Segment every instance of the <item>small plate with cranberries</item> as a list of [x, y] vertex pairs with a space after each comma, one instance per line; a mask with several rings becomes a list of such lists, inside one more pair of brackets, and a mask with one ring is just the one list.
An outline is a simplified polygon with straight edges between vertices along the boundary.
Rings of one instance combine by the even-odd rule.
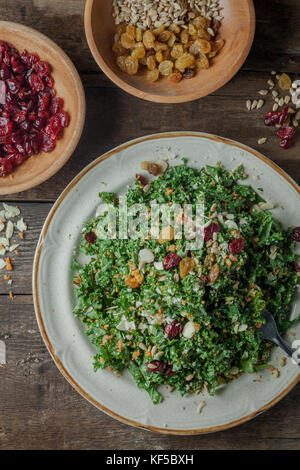
[[80, 78], [73, 64], [66, 54], [51, 40], [44, 35], [28, 27], [12, 22], [0, 21], [0, 194], [11, 194], [29, 189], [45, 181], [57, 172], [71, 156], [77, 145], [81, 135], [85, 118], [85, 96]]

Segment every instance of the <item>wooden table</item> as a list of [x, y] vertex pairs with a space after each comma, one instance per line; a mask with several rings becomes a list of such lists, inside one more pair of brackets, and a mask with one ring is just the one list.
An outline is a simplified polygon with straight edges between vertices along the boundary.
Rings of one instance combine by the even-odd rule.
[[[248, 98], [256, 98], [258, 89], [265, 88], [270, 71], [274, 69], [291, 73], [300, 73], [300, 2], [296, 0], [255, 0], [257, 19], [257, 30], [252, 50], [242, 70], [224, 87], [212, 95], [194, 102], [175, 105], [160, 105], [142, 101], [128, 95], [116, 88], [99, 70], [90, 53], [86, 42], [83, 25], [84, 0], [0, 0], [1, 19], [20, 22], [46, 34], [60, 45], [72, 59], [80, 73], [85, 88], [87, 104], [86, 124], [80, 144], [72, 157], [62, 170], [47, 182], [29, 191], [3, 198], [7, 201], [17, 202], [29, 226], [20, 255], [15, 262], [13, 290], [15, 297], [12, 301], [8, 296], [9, 287], [1, 274], [0, 285], [0, 339], [6, 337], [8, 364], [0, 369], [0, 449], [183, 449], [300, 449], [300, 386], [296, 387], [275, 407], [252, 421], [233, 429], [216, 434], [190, 437], [163, 436], [126, 426], [100, 412], [81, 397], [60, 374], [45, 347], [38, 330], [32, 302], [31, 273], [34, 253], [39, 234], [45, 219], [55, 200], [75, 175], [90, 162], [105, 151], [132, 138], [162, 131], [187, 130], [210, 132], [234, 139], [264, 152], [264, 154], [277, 163], [299, 183], [300, 179], [300, 130], [297, 143], [288, 151], [279, 150], [277, 138], [272, 137], [269, 129], [264, 129], [261, 118], [263, 111], [247, 112], [245, 103]], [[257, 144], [258, 137], [271, 136], [263, 148]]]

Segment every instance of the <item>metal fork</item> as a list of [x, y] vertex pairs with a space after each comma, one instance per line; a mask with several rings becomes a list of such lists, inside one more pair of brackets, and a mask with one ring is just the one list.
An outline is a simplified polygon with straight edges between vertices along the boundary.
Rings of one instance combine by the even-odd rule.
[[263, 338], [274, 343], [283, 349], [295, 362], [300, 367], [300, 360], [294, 349], [291, 348], [279, 335], [276, 323], [272, 315], [266, 310], [263, 311], [266, 323], [261, 325], [259, 329], [261, 333]]

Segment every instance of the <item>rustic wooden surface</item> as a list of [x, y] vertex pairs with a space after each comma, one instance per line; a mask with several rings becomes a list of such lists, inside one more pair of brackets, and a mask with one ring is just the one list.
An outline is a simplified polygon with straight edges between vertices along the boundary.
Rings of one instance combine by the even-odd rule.
[[[243, 68], [231, 82], [209, 97], [190, 103], [174, 105], [158, 105], [136, 99], [117, 89], [98, 69], [89, 51], [85, 38], [83, 24], [84, 0], [0, 0], [1, 19], [20, 22], [44, 32], [61, 46], [73, 60], [80, 73], [85, 87], [87, 102], [86, 126], [80, 143], [73, 156], [61, 171], [44, 184], [29, 191], [4, 198], [8, 201], [17, 201], [29, 226], [20, 255], [16, 257], [13, 289], [15, 296], [14, 300], [9, 299], [7, 283], [0, 279], [0, 339], [6, 337], [8, 364], [0, 369], [0, 449], [254, 449], [300, 449], [300, 386], [296, 387], [275, 407], [250, 422], [233, 429], [212, 435], [188, 437], [162, 436], [129, 427], [116, 421], [97, 410], [80, 396], [61, 375], [49, 355], [39, 334], [32, 303], [31, 272], [34, 251], [42, 225], [53, 203], [69, 181], [85, 166], [96, 157], [116, 145], [136, 137], [161, 131], [188, 130], [210, 132], [234, 139], [260, 150], [277, 163], [299, 183], [300, 179], [300, 137], [291, 150], [285, 152], [279, 149], [277, 140], [263, 127], [260, 117], [264, 112], [247, 112], [245, 105], [246, 99], [256, 96], [257, 89], [263, 88], [271, 70], [300, 73], [300, 2], [296, 0], [255, 0], [257, 19], [257, 29], [253, 48]], [[262, 147], [258, 146], [257, 139], [266, 135], [272, 138]]]

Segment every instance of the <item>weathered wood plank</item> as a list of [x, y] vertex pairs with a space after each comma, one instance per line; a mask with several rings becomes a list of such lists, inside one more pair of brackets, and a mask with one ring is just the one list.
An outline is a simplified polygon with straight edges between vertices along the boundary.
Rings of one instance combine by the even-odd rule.
[[[54, 0], [50, 2], [46, 0], [15, 0], [10, 2], [2, 2], [1, 15], [2, 19], [24, 23], [46, 34], [61, 46], [66, 51], [80, 71], [98, 71], [98, 68], [91, 55], [85, 38], [83, 22], [84, 0], [68, 0], [64, 3], [60, 0]], [[271, 70], [275, 67], [293, 72], [299, 72], [300, 54], [300, 31], [298, 25], [298, 19], [300, 15], [300, 3], [294, 0], [254, 0], [257, 19], [256, 34], [252, 50], [244, 66], [248, 70]]]
[[[8, 255], [11, 258], [13, 266], [13, 271], [7, 272], [4, 267], [0, 272], [0, 294], [8, 294], [9, 290], [16, 294], [31, 294], [32, 290], [31, 283], [33, 258], [36, 246], [43, 223], [52, 205], [53, 204], [33, 203], [18, 203], [21, 213], [20, 217], [24, 217], [24, 221], [28, 224], [28, 229], [24, 234], [24, 238], [22, 241], [19, 237], [16, 228], [14, 234], [9, 244], [20, 243], [18, 249], [20, 253], [19, 255], [12, 253]], [[13, 282], [11, 286], [4, 278], [4, 274], [9, 274]]]
[[12, 304], [6, 296], [0, 296], [1, 321], [0, 326], [0, 340], [6, 336], [7, 354], [7, 365], [0, 368], [0, 389], [1, 393], [0, 410], [0, 449], [62, 449], [153, 449], [157, 450], [178, 449], [194, 450], [199, 449], [294, 449], [299, 448], [300, 416], [299, 410], [300, 388], [296, 387], [281, 403], [254, 420], [239, 427], [213, 435], [186, 437], [164, 436], [132, 428], [118, 422], [96, 409], [86, 401], [67, 383], [54, 364], [41, 339], [34, 315], [31, 296], [17, 296]]
[[[271, 109], [273, 101], [268, 97], [267, 102], [261, 110], [249, 112], [244, 104], [249, 97], [253, 99], [258, 98], [257, 91], [266, 85], [268, 74], [246, 74], [242, 72], [232, 82], [224, 87], [222, 95], [216, 94], [194, 102], [173, 105], [163, 104], [159, 105], [134, 98], [120, 90], [90, 86], [86, 87], [87, 110], [86, 123], [80, 143], [72, 156], [65, 166], [53, 177], [41, 185], [28, 191], [14, 195], [5, 196], [2, 200], [21, 200], [54, 201], [72, 179], [89, 163], [101, 154], [122, 143], [134, 138], [154, 133], [181, 130], [202, 131], [224, 136], [241, 142], [260, 151], [280, 165], [300, 183], [300, 176], [299, 131], [292, 148], [286, 151], [279, 148], [278, 138], [274, 136], [274, 129], [264, 127], [263, 116], [267, 110]], [[264, 136], [269, 137], [268, 142], [262, 146], [258, 145], [257, 140]]]

